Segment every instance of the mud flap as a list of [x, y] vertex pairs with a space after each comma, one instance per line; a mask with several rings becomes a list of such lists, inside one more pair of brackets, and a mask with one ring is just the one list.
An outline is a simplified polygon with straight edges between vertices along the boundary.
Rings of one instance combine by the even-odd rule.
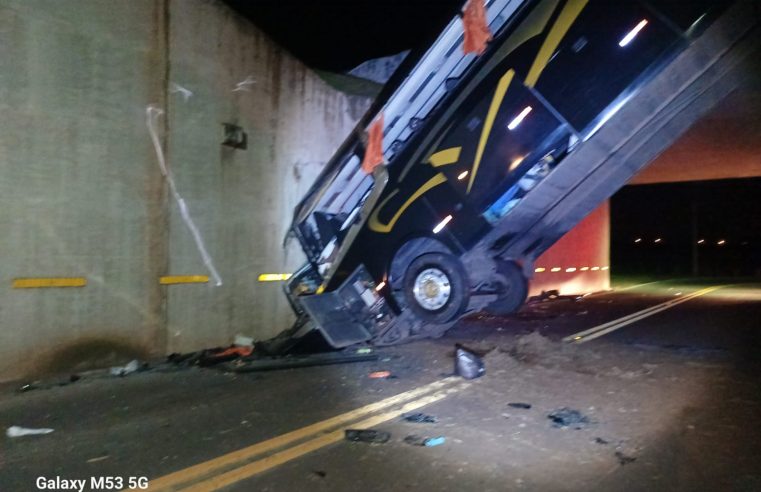
[[359, 266], [337, 290], [317, 295], [303, 296], [296, 299], [332, 347], [340, 348], [370, 340], [393, 321], [393, 314], [384, 298], [375, 291], [373, 281], [363, 266]]

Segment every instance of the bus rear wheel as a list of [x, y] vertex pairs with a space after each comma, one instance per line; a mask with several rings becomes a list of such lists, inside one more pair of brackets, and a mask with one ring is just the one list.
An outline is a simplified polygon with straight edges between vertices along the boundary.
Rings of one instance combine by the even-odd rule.
[[469, 301], [470, 291], [467, 276], [461, 263], [454, 255], [443, 253], [428, 253], [420, 256], [411, 262], [405, 273], [403, 283], [404, 295], [406, 303], [416, 316], [424, 322], [438, 324], [446, 323], [455, 319], [466, 310]]
[[493, 302], [486, 307], [486, 311], [491, 314], [501, 316], [515, 313], [523, 304], [526, 300], [528, 293], [528, 281], [524, 276], [520, 267], [516, 263], [509, 261], [498, 261], [497, 268], [497, 282], [500, 287], [499, 297]]

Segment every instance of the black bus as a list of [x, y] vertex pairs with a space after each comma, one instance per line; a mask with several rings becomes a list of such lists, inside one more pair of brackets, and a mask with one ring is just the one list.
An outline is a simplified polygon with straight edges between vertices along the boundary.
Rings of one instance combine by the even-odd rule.
[[413, 338], [440, 335], [464, 314], [483, 309], [498, 313], [513, 313], [525, 301], [535, 259], [669, 145], [700, 116], [745, 80], [743, 64], [758, 58], [758, 2], [706, 0], [492, 0], [487, 3], [488, 19], [494, 38], [481, 56], [462, 54], [462, 27], [457, 17], [381, 104], [385, 122], [383, 146], [385, 162], [368, 175], [359, 167], [364, 153], [363, 134], [378, 112], [377, 105], [346, 140], [296, 208], [289, 236], [297, 239], [309, 261], [284, 286], [299, 319], [291, 334], [317, 328], [335, 348], [365, 341], [386, 345]]

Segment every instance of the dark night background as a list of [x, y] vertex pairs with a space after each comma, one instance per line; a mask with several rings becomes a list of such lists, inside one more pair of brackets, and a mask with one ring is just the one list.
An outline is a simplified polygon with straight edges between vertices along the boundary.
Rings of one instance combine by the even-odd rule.
[[[617, 274], [686, 275], [696, 274], [703, 276], [752, 275], [761, 269], [761, 178], [718, 181], [629, 186], [618, 192], [611, 201], [611, 264]], [[460, 11], [466, 0], [330, 0], [324, 1], [291, 0], [225, 0], [238, 12], [249, 18], [279, 44], [313, 68], [332, 71], [347, 71], [369, 59], [391, 55], [406, 50], [425, 50], [449, 21]], [[693, 242], [703, 238], [706, 242], [693, 249]], [[722, 239], [727, 242], [723, 246], [715, 243]]]
[[[759, 273], [761, 266], [761, 179], [743, 179], [629, 186], [619, 191], [611, 200], [611, 263], [615, 268], [615, 273], [670, 275], [688, 276], [693, 273], [693, 253], [697, 254], [697, 276], [745, 276]], [[721, 240], [726, 242], [722, 245], [716, 244]], [[703, 244], [697, 244], [703, 238]]]
[[430, 44], [444, 27], [459, 11], [466, 0], [327, 0], [323, 1], [315, 0], [227, 0], [228, 4], [240, 13], [249, 18], [279, 44], [313, 68], [336, 71], [346, 71], [369, 59], [390, 55], [409, 49], [423, 48]]

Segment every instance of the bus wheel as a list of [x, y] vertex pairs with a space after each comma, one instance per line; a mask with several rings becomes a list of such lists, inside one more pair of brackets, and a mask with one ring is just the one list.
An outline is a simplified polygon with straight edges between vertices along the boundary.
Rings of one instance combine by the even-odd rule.
[[424, 322], [442, 324], [455, 319], [464, 312], [468, 305], [470, 293], [468, 280], [461, 262], [454, 255], [443, 253], [428, 253], [420, 256], [411, 262], [405, 273], [403, 284], [406, 303], [416, 316]]
[[495, 301], [486, 307], [487, 312], [494, 315], [506, 315], [514, 313], [521, 307], [527, 298], [528, 290], [528, 284], [527, 280], [524, 276], [520, 267], [516, 263], [508, 261], [498, 261], [497, 270], [498, 283], [501, 289], [499, 296]]

